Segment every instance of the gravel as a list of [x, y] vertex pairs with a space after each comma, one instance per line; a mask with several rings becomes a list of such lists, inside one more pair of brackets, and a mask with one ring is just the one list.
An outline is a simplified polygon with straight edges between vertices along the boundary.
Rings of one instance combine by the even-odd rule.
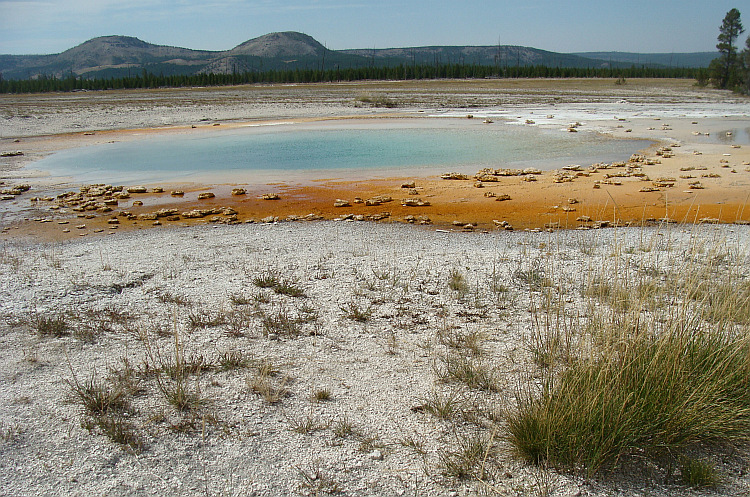
[[[513, 406], [514, 389], [530, 368], [529, 344], [534, 314], [529, 311], [542, 297], [522, 276], [540, 270], [555, 281], [555, 291], [567, 297], [570, 310], [583, 309], [582, 287], [597, 269], [612, 264], [613, 254], [630, 254], [632, 264], [645, 260], [667, 266], [678, 261], [693, 244], [746, 247], [750, 233], [746, 227], [714, 226], [535, 233], [460, 233], [392, 224], [340, 222], [312, 222], [148, 230], [48, 245], [9, 240], [0, 250], [0, 376], [0, 495], [310, 495], [341, 492], [345, 495], [700, 495], [649, 473], [627, 474], [591, 480], [574, 475], [528, 467], [515, 459], [500, 433], [493, 439], [499, 451], [487, 464], [487, 484], [446, 476], [441, 460], [474, 433], [490, 435], [491, 413]], [[210, 405], [181, 412], [166, 402], [153, 375], [143, 375], [125, 418], [143, 445], [138, 452], [118, 444], [90, 425], [91, 417], [71, 395], [71, 384], [125, 374], [125, 358], [136, 371], [174, 360], [176, 347], [184, 363], [204, 361], [201, 373], [188, 376], [186, 388], [206, 399]], [[472, 390], [439, 380], [442, 359], [449, 349], [439, 337], [472, 333], [481, 337], [482, 359], [497, 375], [497, 392]], [[442, 420], [423, 411], [424, 400], [432, 393], [455, 395], [483, 408], [476, 420]], [[272, 405], [252, 390], [263, 360], [279, 371], [266, 380], [289, 392]], [[733, 495], [749, 491], [750, 481], [737, 464], [727, 463], [720, 494]], [[57, 337], [35, 333], [40, 317], [63, 316], [73, 334]], [[271, 276], [305, 292], [303, 297], [288, 296], [254, 284], [260, 276]], [[297, 319], [298, 335], [264, 328], [263, 322], [285, 316]], [[214, 365], [230, 350], [252, 361], [247, 367], [222, 370]], [[458, 274], [466, 283], [456, 291], [448, 283]], [[328, 390], [331, 400], [313, 401], [314, 393]], [[366, 321], [349, 319], [352, 309], [363, 311]], [[190, 323], [218, 318], [203, 328]]]

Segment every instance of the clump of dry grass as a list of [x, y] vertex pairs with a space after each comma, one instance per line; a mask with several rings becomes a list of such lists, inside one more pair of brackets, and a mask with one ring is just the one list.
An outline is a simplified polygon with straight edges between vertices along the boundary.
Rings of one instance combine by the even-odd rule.
[[493, 436], [485, 433], [473, 433], [457, 437], [456, 443], [445, 449], [438, 452], [439, 464], [443, 472], [447, 476], [459, 479], [473, 478], [479, 480], [487, 479], [493, 468], [493, 461], [498, 452]]
[[439, 358], [439, 362], [436, 363], [435, 368], [438, 378], [445, 382], [461, 383], [472, 389], [488, 391], [497, 391], [499, 388], [497, 373], [493, 367], [479, 358], [467, 357], [462, 354], [454, 352], [449, 352]]
[[63, 313], [35, 313], [28, 318], [27, 322], [32, 329], [39, 335], [45, 337], [54, 337], [59, 338], [70, 334], [70, 326], [69, 321]]
[[255, 365], [256, 372], [252, 376], [247, 378], [247, 384], [250, 391], [260, 396], [269, 404], [275, 404], [279, 402], [284, 398], [291, 394], [289, 387], [291, 380], [288, 376], [280, 376], [280, 370], [268, 360], [263, 360]]

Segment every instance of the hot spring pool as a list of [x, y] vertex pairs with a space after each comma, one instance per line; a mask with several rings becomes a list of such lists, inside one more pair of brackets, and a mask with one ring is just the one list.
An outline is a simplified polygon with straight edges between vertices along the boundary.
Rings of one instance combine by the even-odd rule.
[[195, 130], [175, 136], [158, 135], [61, 151], [35, 163], [35, 167], [48, 172], [53, 177], [69, 178], [72, 182], [129, 184], [171, 181], [183, 182], [248, 184], [279, 181], [290, 182], [329, 178], [356, 179], [366, 177], [420, 177], [452, 171], [472, 174], [484, 167], [501, 168], [536, 167], [547, 171], [572, 163], [587, 165], [591, 163], [627, 160], [631, 154], [652, 144], [648, 140], [620, 140], [585, 131], [578, 133], [499, 123], [488, 125], [478, 121], [443, 119], [415, 119], [387, 121], [336, 121], [265, 126], [250, 126], [225, 130]]

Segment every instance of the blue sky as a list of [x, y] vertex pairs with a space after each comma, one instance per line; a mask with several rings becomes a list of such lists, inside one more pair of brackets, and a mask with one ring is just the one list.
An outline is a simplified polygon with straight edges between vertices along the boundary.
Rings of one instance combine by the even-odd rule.
[[[392, 0], [202, 0], [0, 0], [0, 54], [58, 53], [94, 37], [113, 34], [134, 36], [151, 43], [207, 50], [227, 50], [249, 39], [274, 31], [299, 31], [309, 34], [331, 49], [396, 47], [434, 45], [521, 45], [561, 52], [595, 51], [672, 52], [714, 51], [720, 23], [727, 11], [737, 6], [745, 17], [745, 24], [750, 30], [750, 5], [745, 13], [735, 1], [711, 0], [577, 0], [536, 1], [532, 0], [460, 1]], [[746, 33], [739, 40], [744, 45]]]

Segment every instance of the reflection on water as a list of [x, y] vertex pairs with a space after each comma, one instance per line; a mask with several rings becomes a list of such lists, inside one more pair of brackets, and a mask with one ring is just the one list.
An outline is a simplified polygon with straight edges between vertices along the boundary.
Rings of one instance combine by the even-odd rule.
[[732, 128], [713, 133], [709, 135], [698, 135], [696, 141], [704, 143], [718, 143], [725, 144], [750, 145], [750, 127], [746, 127], [744, 128]]
[[571, 163], [584, 164], [625, 160], [633, 153], [649, 146], [652, 142], [641, 140], [617, 140], [586, 132], [570, 133], [559, 130], [545, 130], [534, 127], [458, 123], [452, 120], [418, 121], [399, 121], [384, 128], [382, 124], [334, 124], [326, 123], [250, 128], [189, 134], [181, 136], [143, 138], [135, 141], [105, 144], [60, 152], [36, 163], [35, 167], [48, 171], [54, 176], [71, 176], [76, 182], [97, 183], [143, 183], [165, 181], [256, 183], [271, 181], [297, 181], [327, 177], [357, 178], [379, 176], [425, 176], [454, 171], [472, 174], [483, 167], [537, 167], [541, 169], [554, 169]]

